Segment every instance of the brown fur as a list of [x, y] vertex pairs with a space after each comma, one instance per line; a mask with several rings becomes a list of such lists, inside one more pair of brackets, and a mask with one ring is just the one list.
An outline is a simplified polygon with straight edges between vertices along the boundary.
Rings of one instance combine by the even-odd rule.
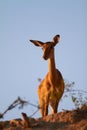
[[40, 41], [33, 40], [29, 40], [33, 43], [34, 43], [34, 45], [42, 47], [43, 51], [44, 51], [43, 58], [46, 60], [48, 60], [48, 68], [49, 70], [45, 78], [43, 79], [38, 88], [38, 93], [40, 105], [40, 109], [42, 116], [46, 116], [48, 113], [48, 106], [50, 105], [52, 109], [52, 114], [57, 113], [57, 110], [59, 102], [64, 92], [64, 81], [62, 75], [59, 70], [56, 69], [55, 64], [54, 48], [55, 45], [59, 42], [60, 36], [61, 35], [56, 35], [53, 39], [53, 41], [52, 42], [48, 42], [44, 43]]
[[55, 71], [57, 71], [58, 79], [55, 83], [55, 85], [51, 83], [50, 84], [49, 77], [49, 72], [44, 79], [42, 81], [38, 88], [38, 92], [40, 104], [41, 112], [42, 116], [46, 116], [48, 113], [48, 106], [50, 105], [52, 109], [52, 114], [57, 113], [57, 110], [59, 102], [63, 94], [64, 90], [64, 81], [63, 81], [61, 73], [57, 70]]

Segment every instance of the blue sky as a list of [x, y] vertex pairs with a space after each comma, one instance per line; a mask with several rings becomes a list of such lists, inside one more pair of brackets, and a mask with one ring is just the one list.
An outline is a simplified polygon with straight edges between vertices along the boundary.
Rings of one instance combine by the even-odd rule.
[[[87, 62], [87, 34], [87, 1], [85, 0], [42, 0], [44, 1], [39, 0], [35, 1], [36, 0], [0, 0], [0, 112], [3, 112], [7, 107], [9, 105], [19, 96], [26, 100], [27, 100], [35, 104], [38, 104], [37, 90], [39, 83], [37, 79], [40, 77], [42, 80], [47, 73], [48, 69], [47, 61], [42, 60], [42, 53], [43, 53], [41, 49], [36, 47], [31, 43], [30, 44], [29, 39], [35, 39], [43, 41], [43, 42], [52, 40], [53, 37], [57, 34], [61, 34], [61, 39], [60, 43], [55, 48], [55, 54], [56, 66], [61, 72], [64, 78], [71, 82], [71, 81], [75, 81], [75, 88], [87, 91], [87, 68], [86, 70]], [[30, 106], [29, 106], [20, 111], [15, 109], [5, 115], [4, 119], [12, 119], [17, 117], [21, 117], [21, 111], [23, 111], [30, 115], [36, 110]], [[70, 101], [66, 100], [65, 102], [60, 103], [59, 110], [60, 111], [63, 109], [70, 109]], [[39, 111], [36, 116], [36, 117], [40, 117]]]

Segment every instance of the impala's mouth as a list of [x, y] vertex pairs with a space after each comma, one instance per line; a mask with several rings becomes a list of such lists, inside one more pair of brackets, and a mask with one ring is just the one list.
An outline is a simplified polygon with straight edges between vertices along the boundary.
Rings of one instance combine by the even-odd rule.
[[44, 56], [43, 55], [43, 59], [46, 60], [49, 58]]

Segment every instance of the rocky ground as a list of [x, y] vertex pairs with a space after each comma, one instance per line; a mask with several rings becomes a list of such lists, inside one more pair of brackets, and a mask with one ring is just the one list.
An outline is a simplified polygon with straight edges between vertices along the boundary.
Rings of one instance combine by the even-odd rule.
[[16, 119], [8, 121], [1, 121], [0, 124], [0, 130], [87, 130], [87, 107], [83, 108], [77, 110], [69, 111], [64, 111], [53, 115], [49, 115], [43, 118], [39, 118], [35, 119], [34, 118], [30, 118], [24, 113], [22, 113], [22, 119]]

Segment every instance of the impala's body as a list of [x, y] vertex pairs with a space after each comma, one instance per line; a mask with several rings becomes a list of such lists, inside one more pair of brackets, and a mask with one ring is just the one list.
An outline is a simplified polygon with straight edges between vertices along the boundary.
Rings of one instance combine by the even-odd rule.
[[52, 42], [48, 42], [44, 43], [40, 41], [33, 40], [29, 40], [33, 43], [37, 46], [38, 46], [42, 47], [43, 53], [44, 51], [43, 58], [46, 60], [48, 60], [48, 72], [45, 78], [43, 79], [38, 88], [38, 93], [40, 105], [40, 108], [42, 116], [46, 116], [48, 113], [48, 106], [50, 105], [52, 109], [52, 114], [57, 113], [57, 110], [59, 102], [64, 92], [64, 81], [62, 76], [59, 70], [56, 69], [55, 63], [54, 50], [54, 46], [59, 42], [60, 36], [61, 35], [56, 35], [53, 39], [53, 41]]

